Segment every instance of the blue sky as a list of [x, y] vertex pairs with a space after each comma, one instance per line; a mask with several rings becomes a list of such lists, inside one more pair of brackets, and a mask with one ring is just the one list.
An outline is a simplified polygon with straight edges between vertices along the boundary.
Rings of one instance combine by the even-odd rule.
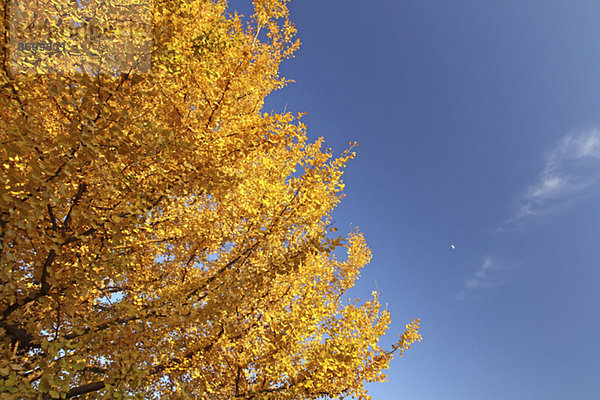
[[559, 399], [596, 400], [600, 394], [600, 146], [600, 3], [593, 1], [395, 1], [387, 0], [342, 2], [305, 0], [290, 3], [291, 13], [303, 44], [296, 57], [282, 66], [281, 73], [297, 82], [269, 97], [265, 111], [308, 111], [305, 121], [311, 138], [325, 137], [328, 145], [340, 153], [350, 141], [358, 141], [357, 158], [348, 166], [345, 178], [347, 196], [333, 216], [341, 232], [359, 226], [375, 255], [372, 262], [364, 271], [354, 294], [364, 299], [377, 284], [394, 320], [384, 343], [391, 343], [413, 316], [421, 318], [423, 341], [390, 365], [389, 382], [369, 386], [373, 398], [431, 400]]

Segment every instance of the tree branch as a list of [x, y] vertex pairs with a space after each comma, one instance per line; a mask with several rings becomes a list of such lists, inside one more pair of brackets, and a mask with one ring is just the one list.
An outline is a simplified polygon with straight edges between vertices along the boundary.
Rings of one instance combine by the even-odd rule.
[[98, 381], [91, 383], [85, 384], [78, 387], [73, 388], [66, 393], [66, 398], [71, 398], [75, 397], [92, 392], [94, 392], [105, 388], [105, 381]]
[[63, 222], [63, 231], [65, 231], [69, 227], [71, 220], [71, 214], [74, 208], [79, 202], [83, 194], [87, 188], [87, 186], [85, 183], [81, 183], [78, 187], [78, 188], [77, 192], [66, 217], [65, 218]]
[[51, 205], [49, 204], [48, 203], [47, 208], [51, 223], [52, 223], [53, 229], [58, 230], [58, 227], [55, 216], [54, 216]]

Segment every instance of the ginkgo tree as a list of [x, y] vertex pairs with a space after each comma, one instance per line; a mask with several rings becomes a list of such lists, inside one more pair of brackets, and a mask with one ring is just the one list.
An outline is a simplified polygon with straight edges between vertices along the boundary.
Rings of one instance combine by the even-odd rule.
[[[262, 114], [264, 97], [288, 82], [277, 74], [280, 62], [292, 56], [299, 44], [284, 0], [254, 0], [254, 12], [248, 19], [229, 11], [225, 0], [155, 0], [148, 3], [149, 21], [139, 32], [149, 35], [151, 65], [146, 72], [135, 68], [140, 58], [118, 59], [113, 45], [99, 52], [31, 52], [35, 29], [14, 31], [14, 11], [43, 19], [47, 46], [82, 50], [80, 33], [93, 21], [103, 36], [110, 37], [109, 13], [103, 13], [97, 0], [74, 3], [66, 1], [32, 2], [0, 0], [3, 15], [0, 84], [0, 398], [100, 398], [299, 399], [356, 397], [367, 398], [364, 383], [384, 380], [390, 360], [420, 338], [418, 320], [409, 323], [397, 343], [387, 350], [377, 345], [391, 321], [388, 312], [380, 306], [377, 292], [366, 302], [343, 300], [372, 255], [359, 231], [353, 231], [343, 238], [332, 236], [330, 214], [343, 196], [342, 170], [353, 155], [352, 148], [336, 157], [320, 140], [309, 142], [299, 114]], [[348, 256], [338, 260], [335, 249], [344, 247]], [[113, 0], [102, 5], [124, 6]]]

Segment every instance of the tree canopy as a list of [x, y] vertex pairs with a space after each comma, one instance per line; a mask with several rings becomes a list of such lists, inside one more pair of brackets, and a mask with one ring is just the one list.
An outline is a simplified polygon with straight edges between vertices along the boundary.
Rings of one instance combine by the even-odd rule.
[[[377, 344], [391, 322], [388, 312], [381, 307], [376, 291], [367, 302], [343, 300], [372, 255], [359, 231], [335, 238], [330, 215], [343, 196], [342, 170], [353, 156], [352, 147], [337, 157], [320, 140], [309, 141], [299, 113], [262, 113], [264, 97], [289, 82], [278, 75], [278, 68], [299, 46], [284, 0], [254, 0], [254, 14], [246, 18], [229, 12], [225, 0], [155, 0], [147, 3], [149, 22], [139, 31], [151, 38], [148, 49], [151, 64], [146, 72], [139, 69], [139, 57], [123, 58], [114, 44], [118, 34], [96, 0], [74, 4], [65, 0], [35, 3], [0, 0], [3, 16], [0, 86], [0, 399], [17, 398], [179, 398], [305, 399], [352, 396], [366, 398], [364, 382], [381, 381], [395, 351], [399, 355], [420, 337], [418, 320], [411, 322], [396, 344], [386, 351]], [[21, 18], [38, 11], [31, 25], [44, 21], [45, 40], [74, 51], [67, 54], [32, 52], [31, 45], [43, 30], [11, 29], [17, 7]], [[101, 38], [112, 38], [113, 44], [96, 53], [77, 52], [94, 16]], [[348, 256], [340, 261], [333, 250], [344, 247]], [[104, 4], [120, 6], [113, 0]]]

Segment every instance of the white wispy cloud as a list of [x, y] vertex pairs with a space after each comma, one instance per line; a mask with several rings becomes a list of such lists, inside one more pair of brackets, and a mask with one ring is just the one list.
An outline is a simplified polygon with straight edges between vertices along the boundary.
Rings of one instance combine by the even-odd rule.
[[464, 299], [468, 292], [481, 289], [495, 287], [503, 283], [504, 281], [504, 272], [507, 270], [489, 257], [486, 257], [482, 263], [463, 283], [462, 289], [457, 296], [460, 299]]
[[465, 281], [465, 287], [468, 289], [476, 289], [484, 287], [488, 287], [493, 286], [493, 282], [490, 277], [490, 272], [493, 268], [494, 264], [490, 258], [486, 258], [482, 265], [477, 269], [473, 276]]
[[[523, 227], [525, 223], [559, 210], [572, 203], [582, 199], [589, 194], [594, 187], [600, 186], [600, 129], [591, 129], [585, 131], [567, 134], [546, 155], [544, 165], [534, 182], [526, 187], [520, 197], [514, 214], [498, 228], [498, 231], [508, 231], [518, 228]], [[456, 298], [463, 300], [471, 293], [499, 286], [506, 282], [517, 264], [506, 264], [488, 256], [482, 262], [473, 272], [462, 281], [460, 290]]]
[[513, 228], [534, 217], [542, 216], [555, 211], [574, 201], [578, 200], [585, 194], [587, 189], [596, 184], [600, 175], [600, 132], [597, 128], [582, 132], [568, 134], [547, 154], [545, 166], [534, 183], [527, 188], [521, 197], [516, 213], [499, 229]]

